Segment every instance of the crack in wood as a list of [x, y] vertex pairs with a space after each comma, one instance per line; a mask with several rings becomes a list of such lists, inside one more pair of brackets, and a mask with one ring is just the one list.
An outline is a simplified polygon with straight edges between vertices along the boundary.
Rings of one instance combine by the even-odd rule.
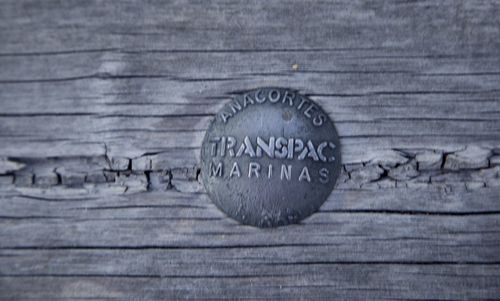
[[[14, 158], [10, 157], [0, 160], [0, 178], [7, 178], [3, 181], [6, 185], [43, 187], [58, 186], [80, 187], [87, 184], [123, 187], [122, 193], [157, 190], [202, 191], [200, 183], [200, 168], [196, 166], [183, 168], [171, 168], [162, 161], [162, 152], [153, 152], [135, 158], [113, 157], [108, 156], [108, 146], [104, 144], [105, 153], [103, 157], [86, 157], [22, 158]], [[400, 187], [417, 188], [434, 185], [447, 187], [453, 190], [453, 186], [462, 185], [468, 190], [500, 185], [500, 163], [495, 149], [488, 149], [471, 145], [452, 152], [442, 152], [435, 150], [394, 149], [375, 154], [372, 160], [358, 164], [344, 164], [337, 186], [340, 189], [356, 188], [361, 189], [387, 189]]]

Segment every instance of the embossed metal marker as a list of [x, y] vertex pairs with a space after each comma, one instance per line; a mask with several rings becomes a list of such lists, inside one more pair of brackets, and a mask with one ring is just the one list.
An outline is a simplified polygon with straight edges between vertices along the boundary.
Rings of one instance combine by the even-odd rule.
[[209, 196], [218, 207], [228, 215], [242, 223], [262, 227], [278, 226], [297, 222], [315, 212], [324, 202], [333, 189], [341, 168], [339, 141], [335, 127], [326, 113], [310, 99], [290, 89], [276, 88], [263, 88], [238, 94], [217, 113], [205, 136], [201, 151], [202, 179]]

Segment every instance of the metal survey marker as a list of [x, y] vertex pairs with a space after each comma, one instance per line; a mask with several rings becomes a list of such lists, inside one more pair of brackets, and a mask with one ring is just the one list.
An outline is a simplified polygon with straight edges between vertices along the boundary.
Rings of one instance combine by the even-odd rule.
[[209, 196], [219, 209], [241, 223], [261, 227], [271, 227], [296, 223], [315, 212], [325, 201], [331, 192], [341, 169], [340, 147], [338, 135], [333, 123], [325, 112], [309, 98], [293, 90], [281, 88], [262, 88], [238, 94], [220, 110], [206, 132], [201, 151], [202, 181]]

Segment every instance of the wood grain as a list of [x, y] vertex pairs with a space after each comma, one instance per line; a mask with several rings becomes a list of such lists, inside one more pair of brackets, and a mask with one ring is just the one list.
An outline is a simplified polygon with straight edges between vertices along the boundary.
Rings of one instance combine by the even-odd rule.
[[[496, 1], [286, 1], [205, 2], [189, 1], [85, 1], [6, 1], [0, 1], [0, 246], [0, 300], [222, 300], [352, 300], [381, 299], [414, 300], [494, 300], [500, 298], [500, 33], [500, 3]], [[202, 137], [215, 113], [230, 99], [232, 93], [262, 86], [278, 86], [296, 89], [318, 102], [334, 121], [342, 143], [343, 170], [335, 189], [319, 212], [297, 225], [265, 230], [243, 226], [224, 216], [208, 199], [199, 180], [199, 153]]]

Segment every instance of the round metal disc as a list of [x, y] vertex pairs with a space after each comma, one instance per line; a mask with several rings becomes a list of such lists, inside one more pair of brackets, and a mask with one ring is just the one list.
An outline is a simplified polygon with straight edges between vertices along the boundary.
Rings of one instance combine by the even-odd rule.
[[201, 150], [202, 180], [209, 197], [223, 212], [241, 223], [261, 227], [269, 227], [296, 223], [315, 212], [324, 202], [332, 191], [341, 168], [340, 147], [337, 131], [328, 115], [310, 99], [293, 90], [280, 88], [262, 88], [238, 94], [218, 112], [206, 133]]

